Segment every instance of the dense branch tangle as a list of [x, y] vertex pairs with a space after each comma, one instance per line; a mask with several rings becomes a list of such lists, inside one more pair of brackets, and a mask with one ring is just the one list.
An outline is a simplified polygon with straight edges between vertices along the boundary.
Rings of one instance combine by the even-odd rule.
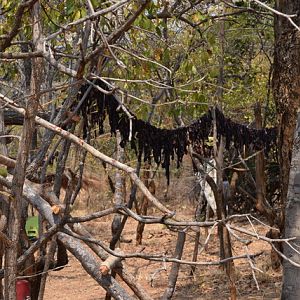
[[[99, 93], [98, 89], [92, 89], [90, 93], [80, 108], [84, 121], [85, 131], [86, 135], [96, 124], [103, 132], [103, 123], [108, 113], [112, 133], [119, 129], [122, 135], [122, 146], [129, 142], [136, 149], [139, 159], [150, 160], [152, 155], [157, 163], [162, 165], [168, 172], [171, 157], [173, 160], [176, 154], [179, 165], [189, 143], [193, 143], [194, 146], [198, 145], [199, 151], [204, 151], [209, 150], [205, 143], [210, 134], [212, 123], [212, 116], [210, 111], [189, 126], [178, 128], [173, 130], [159, 129], [139, 119], [131, 113], [134, 118], [130, 119], [127, 114], [120, 109], [122, 107], [115, 96], [109, 91], [106, 93]], [[275, 142], [275, 130], [270, 128], [270, 132], [266, 131], [257, 131], [248, 129], [244, 126], [233, 122], [225, 118], [222, 113], [217, 110], [217, 124], [219, 135], [224, 134], [221, 130], [225, 130], [225, 125], [232, 130], [231, 135], [226, 131], [230, 140], [229, 146], [233, 145], [238, 148], [245, 145], [254, 147], [269, 149]], [[88, 150], [97, 157], [109, 163], [113, 162], [104, 155], [91, 149], [92, 147], [70, 133], [36, 116], [36, 122], [41, 125], [52, 130], [66, 138]], [[195, 264], [192, 262], [178, 260], [160, 255], [156, 256], [150, 255], [131, 254], [123, 256], [123, 258], [136, 257], [158, 261], [166, 261], [182, 263]], [[0, 94], [0, 97], [6, 105], [22, 114], [25, 113], [23, 109], [17, 106], [8, 98]], [[113, 165], [128, 172], [131, 177], [136, 181], [136, 178], [132, 168], [125, 168], [125, 166], [115, 161]], [[189, 224], [170, 224], [165, 217], [158, 220], [150, 220], [169, 225], [189, 226]], [[102, 243], [96, 243], [110, 254], [115, 255], [116, 253], [110, 250]], [[153, 203], [163, 211], [169, 213], [161, 204], [156, 202], [156, 199], [152, 199]], [[96, 242], [92, 239], [84, 237], [80, 237], [86, 242]], [[259, 143], [256, 145], [251, 144], [256, 138]], [[70, 231], [66, 231], [67, 235], [76, 236]], [[86, 84], [82, 89], [80, 93], [84, 93], [84, 88], [89, 88]], [[66, 238], [65, 234], [59, 233], [62, 239]], [[218, 261], [213, 264], [221, 264], [225, 261]], [[130, 214], [125, 208], [124, 212]], [[132, 121], [132, 127], [130, 127], [130, 121]], [[248, 258], [246, 256], [238, 258]], [[198, 264], [205, 263], [200, 261]]]
[[212, 133], [213, 120], [212, 113], [214, 109], [216, 113], [217, 136], [219, 141], [221, 136], [226, 137], [226, 144], [225, 148], [228, 150], [233, 146], [237, 149], [242, 150], [244, 146], [255, 151], [264, 150], [266, 156], [276, 144], [276, 128], [256, 129], [250, 128], [245, 125], [234, 122], [230, 119], [225, 117], [221, 111], [216, 107], [212, 108], [205, 114], [198, 119], [187, 126], [171, 129], [160, 129], [138, 118], [132, 112], [128, 117], [128, 109], [124, 110], [124, 104], [119, 101], [116, 97], [100, 79], [93, 84], [98, 86], [90, 88], [89, 84], [86, 84], [81, 87], [78, 97], [79, 101], [89, 88], [90, 90], [83, 103], [81, 103], [76, 107], [75, 112], [80, 111], [84, 121], [84, 137], [98, 126], [100, 135], [104, 133], [104, 122], [108, 114], [110, 128], [113, 135], [119, 129], [122, 137], [121, 146], [125, 146], [129, 142], [136, 153], [139, 161], [145, 160], [151, 163], [151, 158], [165, 169], [167, 179], [169, 185], [170, 171], [170, 162], [177, 156], [177, 168], [181, 164], [183, 157], [187, 152], [188, 145], [192, 144], [195, 151], [208, 156], [211, 148], [207, 143], [208, 138]]

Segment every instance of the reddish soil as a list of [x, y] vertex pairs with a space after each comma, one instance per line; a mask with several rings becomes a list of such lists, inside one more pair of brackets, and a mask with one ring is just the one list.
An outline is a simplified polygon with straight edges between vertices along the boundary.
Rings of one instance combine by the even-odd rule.
[[[271, 267], [270, 257], [269, 253], [270, 249], [269, 245], [261, 241], [255, 241], [249, 245], [249, 253], [258, 253], [264, 250], [264, 253], [255, 259], [255, 264], [263, 273], [254, 271], [259, 287], [258, 291], [248, 260], [235, 260], [237, 279], [238, 299], [279, 299], [281, 283], [281, 272], [274, 272]], [[71, 254], [69, 265], [63, 270], [50, 273], [46, 287], [45, 300], [59, 299], [63, 300], [96, 299], [104, 299], [105, 294], [103, 289], [83, 270], [80, 264]], [[190, 275], [191, 266], [181, 265], [175, 293], [173, 299], [229, 299], [228, 282], [223, 270], [219, 267], [214, 266], [204, 267], [197, 267], [194, 277]], [[174, 251], [177, 235], [162, 225], [149, 225], [145, 227], [143, 246], [135, 246], [135, 231], [137, 223], [130, 219], [124, 231], [124, 238], [131, 239], [132, 243], [122, 243], [121, 247], [126, 252], [142, 251], [146, 253], [167, 253], [171, 255]], [[163, 270], [163, 264], [139, 259], [127, 259], [125, 265], [150, 295], [155, 299], [159, 299], [166, 287], [171, 264], [166, 264], [167, 270]], [[110, 240], [109, 222], [110, 217], [105, 220], [90, 222], [87, 226], [91, 233], [94, 233], [97, 238], [106, 241]], [[207, 251], [198, 256], [198, 261], [216, 261], [218, 257], [218, 239], [215, 231]], [[192, 257], [194, 234], [189, 232], [185, 245], [183, 258], [188, 260]], [[233, 240], [234, 255], [240, 255], [245, 253], [245, 248], [240, 242]], [[267, 230], [261, 225], [255, 225], [256, 231], [263, 234]], [[251, 226], [245, 223], [237, 225], [251, 230]], [[201, 244], [204, 242], [204, 230], [202, 230]]]
[[[254, 265], [263, 272], [254, 271], [259, 290], [256, 285], [249, 262], [244, 259], [235, 261], [237, 283], [238, 299], [279, 299], [281, 286], [281, 271], [273, 271], [271, 267], [270, 254], [270, 246], [265, 242], [252, 238], [253, 242], [248, 247], [249, 254], [263, 253], [255, 258]], [[227, 277], [220, 266], [198, 266], [195, 273], [191, 276], [191, 267], [187, 265], [181, 265], [175, 292], [173, 299], [179, 300], [184, 299], [207, 300], [222, 299], [229, 299], [229, 289]], [[83, 269], [78, 261], [70, 254], [70, 262], [62, 271], [50, 272], [46, 287], [45, 300], [59, 299], [64, 300], [83, 300], [104, 299], [105, 292]], [[121, 248], [126, 253], [141, 251], [145, 253], [151, 253], [172, 255], [174, 251], [177, 237], [177, 233], [169, 230], [161, 224], [147, 225], [144, 232], [142, 246], [135, 246], [136, 221], [129, 219], [124, 231], [123, 238], [133, 241], [129, 243], [122, 243]], [[167, 204], [171, 210], [176, 210], [181, 219], [193, 220], [195, 205], [187, 196], [193, 189], [191, 168], [187, 166], [186, 170], [180, 170], [173, 176], [169, 190], [168, 197], [165, 197], [165, 178], [158, 176], [156, 194], [160, 200]], [[154, 262], [138, 259], [126, 259], [125, 266], [135, 277], [153, 299], [160, 299], [167, 285], [169, 272], [171, 267], [170, 263], [166, 263], [166, 271], [163, 263]], [[96, 182], [97, 190], [89, 191], [89, 201], [86, 193], [83, 193], [75, 214], [81, 215], [86, 213], [84, 206], [89, 202], [89, 211], [95, 211], [110, 207], [112, 195], [107, 186], [107, 180], [103, 177]], [[111, 237], [110, 228], [112, 216], [108, 216], [83, 225], [98, 239], [108, 243]], [[209, 243], [207, 251], [203, 251], [198, 257], [198, 261], [206, 262], [218, 260], [219, 246], [216, 229]], [[194, 232], [188, 231], [182, 259], [191, 260], [194, 246]], [[235, 238], [232, 238], [233, 248], [233, 255], [246, 254], [245, 246]], [[266, 234], [267, 228], [261, 224], [253, 222], [256, 232], [262, 235]], [[249, 230], [254, 231], [248, 221], [244, 220], [234, 224]], [[201, 237], [200, 244], [204, 244], [205, 236], [204, 229], [201, 229]], [[151, 207], [149, 211], [149, 215], [158, 214]], [[240, 234], [239, 236], [245, 239], [251, 239]], [[99, 186], [103, 190], [99, 193]], [[140, 200], [141, 195], [137, 194]], [[125, 288], [125, 283], [121, 283]], [[134, 295], [129, 289], [130, 294]]]

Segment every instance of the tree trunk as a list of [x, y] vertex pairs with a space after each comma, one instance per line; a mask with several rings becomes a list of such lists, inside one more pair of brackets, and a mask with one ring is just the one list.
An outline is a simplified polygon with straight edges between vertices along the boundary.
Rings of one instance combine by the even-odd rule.
[[[120, 170], [116, 170], [115, 181], [115, 188], [114, 199], [115, 205], [123, 205], [125, 201], [126, 197], [126, 183], [124, 174]], [[119, 248], [120, 243], [122, 223], [122, 217], [119, 213], [115, 213], [113, 221], [111, 225], [112, 237], [110, 244], [110, 248], [114, 250], [118, 246]], [[123, 163], [125, 160], [125, 149], [120, 146], [121, 140], [121, 136], [119, 131], [117, 131], [116, 136], [116, 142], [117, 152], [116, 159]], [[105, 299], [110, 300], [112, 296], [107, 292]], [[111, 276], [115, 278], [116, 273], [113, 269]]]
[[[227, 213], [225, 207], [224, 201], [223, 184], [223, 169], [224, 159], [223, 155], [224, 149], [224, 139], [221, 135], [219, 142], [217, 139], [215, 111], [213, 115], [214, 121], [214, 156], [216, 161], [217, 181], [217, 192], [215, 197], [217, 210], [217, 218], [220, 220], [226, 218]], [[222, 224], [218, 224], [218, 233], [220, 244], [220, 260], [227, 258], [232, 257], [231, 241], [229, 232], [226, 227]], [[236, 279], [235, 270], [233, 261], [229, 261], [224, 264], [225, 268], [229, 281], [231, 300], [237, 300]]]
[[[145, 185], [154, 196], [155, 194], [155, 185], [154, 181], [150, 177], [150, 165], [146, 163], [144, 166], [144, 176], [143, 180]], [[145, 226], [145, 224], [141, 222], [139, 222], [137, 226], [136, 235], [136, 245], [141, 245], [142, 243], [143, 234]], [[149, 203], [148, 199], [144, 196], [143, 195], [141, 202], [139, 212], [140, 215], [147, 215], [147, 212]]]
[[[296, 28], [291, 24], [287, 18], [281, 16], [275, 15], [275, 38], [274, 61], [273, 88], [274, 99], [276, 106], [279, 124], [279, 132], [278, 145], [280, 168], [280, 195], [282, 207], [282, 215], [280, 225], [282, 230], [284, 221], [284, 209], [287, 197], [291, 156], [293, 144], [294, 129], [296, 124], [296, 115], [299, 104], [300, 80], [300, 35]], [[300, 17], [299, 13], [300, 7], [300, 0], [276, 0], [276, 9], [281, 12], [290, 15], [297, 15], [292, 19], [299, 27], [300, 21]]]
[[[285, 220], [285, 237], [296, 237], [296, 239], [291, 242], [296, 248], [300, 241], [300, 168], [300, 140], [299, 136], [300, 132], [300, 112], [298, 115], [298, 124], [294, 143], [294, 147], [289, 180], [288, 194], [287, 196], [286, 215], [288, 216]], [[291, 300], [295, 299], [296, 300], [300, 299], [300, 288], [299, 284], [300, 272], [300, 268], [292, 265], [292, 264], [285, 260], [283, 264], [283, 283], [281, 300], [287, 299]], [[290, 247], [284, 243], [284, 254], [290, 259], [299, 264], [300, 262], [300, 255]]]
[[[298, 143], [297, 139], [294, 148], [294, 155], [290, 174], [290, 167], [294, 138], [294, 133], [299, 105], [300, 71], [300, 35], [298, 30], [291, 24], [287, 18], [275, 15], [275, 36], [273, 90], [274, 99], [276, 106], [279, 124], [278, 151], [280, 167], [280, 196], [282, 209], [281, 214], [282, 216], [279, 225], [282, 232], [285, 224], [285, 236], [293, 236], [300, 237], [299, 226], [299, 218], [300, 212], [298, 188], [299, 169], [297, 172], [297, 161], [299, 164], [299, 154], [297, 153]], [[300, 286], [297, 280], [300, 275], [300, 270], [289, 263], [285, 261], [283, 265], [283, 276], [282, 299], [300, 299]], [[300, 21], [300, 0], [276, 0], [276, 9], [285, 14], [294, 14], [293, 20], [299, 27]], [[300, 260], [296, 253], [292, 253], [292, 249], [284, 246], [284, 253], [290, 258], [299, 262]]]
[[[114, 204], [117, 205], [123, 205], [125, 201], [126, 197], [126, 188], [125, 177], [123, 173], [119, 170], [116, 170], [115, 179], [115, 183]], [[112, 233], [112, 239], [110, 243], [110, 247], [111, 249], [115, 249], [116, 245], [119, 243], [121, 235], [121, 222], [122, 218], [120, 214], [116, 213], [114, 217], [111, 227]], [[119, 132], [117, 132], [117, 137], [116, 141], [117, 147], [117, 152], [116, 159], [121, 162], [124, 162], [125, 158], [125, 153], [124, 148], [120, 147], [121, 137]]]
[[[163, 295], [161, 299], [164, 300], [170, 300], [174, 294], [180, 266], [180, 263], [173, 263], [172, 266], [169, 277], [168, 282], [168, 286]], [[174, 257], [178, 259], [181, 259], [184, 247], [186, 235], [186, 233], [182, 231], [179, 231], [175, 250]]]
[[[256, 155], [255, 165], [256, 175], [255, 177], [256, 181], [256, 194], [257, 202], [256, 206], [259, 206], [258, 210], [260, 211], [264, 209], [265, 190], [265, 186], [264, 165], [264, 156], [263, 152], [261, 152]], [[255, 111], [255, 117], [256, 129], [261, 129], [262, 127], [261, 105], [258, 101], [255, 106], [254, 113]]]
[[[5, 203], [1, 203], [0, 208], [0, 232], [4, 231], [6, 227], [6, 223], [7, 219], [6, 215], [7, 215], [4, 208]], [[3, 110], [4, 109], [0, 109], [0, 136], [5, 135], [4, 115]], [[5, 138], [1, 138], [0, 141], [0, 154], [5, 155], [3, 156], [8, 156], [8, 152], [7, 150]], [[5, 252], [5, 247], [4, 243], [0, 240], [0, 267], [2, 268], [4, 252]], [[0, 299], [4, 298], [3, 297], [3, 291], [2, 280], [0, 280]], [[1, 185], [0, 187], [1, 191], [3, 188]], [[1, 199], [0, 198], [0, 203], [1, 201], [5, 202]]]
[[[33, 132], [35, 127], [35, 118], [38, 105], [38, 97], [40, 89], [41, 67], [41, 58], [34, 58], [33, 61], [32, 77], [31, 82], [31, 96], [26, 104], [26, 111], [24, 119], [24, 125], [22, 129], [22, 134], [18, 150], [16, 166], [12, 183], [12, 187], [8, 220], [8, 234], [11, 241], [11, 246], [6, 249], [5, 258], [5, 299], [10, 300], [16, 300], [16, 290], [15, 288], [17, 272], [17, 267], [18, 245], [20, 238], [21, 221], [22, 199], [23, 186], [25, 178], [25, 173], [31, 145], [28, 141], [31, 141]], [[38, 2], [33, 5], [33, 44], [37, 48], [38, 41], [41, 37], [41, 31], [39, 19], [39, 13], [40, 5]]]

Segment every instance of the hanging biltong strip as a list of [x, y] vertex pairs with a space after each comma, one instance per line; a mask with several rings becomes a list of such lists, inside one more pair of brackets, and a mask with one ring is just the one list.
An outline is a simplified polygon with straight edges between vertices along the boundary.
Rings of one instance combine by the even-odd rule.
[[[84, 121], [83, 128], [83, 138], [86, 138], [88, 132], [95, 128], [97, 123], [99, 130], [99, 135], [104, 134], [104, 122], [107, 114], [109, 117], [109, 122], [111, 130], [111, 133], [115, 133], [118, 128], [118, 126], [122, 112], [118, 110], [119, 104], [115, 97], [110, 94], [105, 94], [93, 87], [79, 109]], [[82, 86], [78, 94], [78, 102], [89, 87], [89, 84], [87, 84]], [[101, 80], [97, 80], [93, 83], [108, 91], [107, 86], [103, 84]]]
[[[188, 126], [174, 129], [161, 129], [154, 126], [149, 123], [139, 119], [131, 112], [132, 118], [131, 146], [135, 151], [139, 161], [146, 161], [150, 163], [153, 156], [155, 163], [162, 166], [165, 170], [168, 183], [169, 185], [170, 169], [171, 160], [177, 159], [177, 167], [179, 167], [189, 144], [193, 145], [194, 150], [203, 155], [210, 152], [211, 148], [207, 143], [208, 137], [212, 135], [213, 121], [212, 112], [210, 109], [208, 112]], [[110, 128], [113, 135], [119, 129], [122, 138], [121, 145], [123, 148], [129, 140], [130, 120], [126, 114], [120, 109], [120, 105], [115, 96], [111, 94], [107, 95], [93, 87], [86, 99], [80, 108], [80, 112], [84, 121], [84, 125], [83, 132], [84, 136], [98, 125], [99, 130], [99, 134], [104, 133], [104, 121], [108, 114]], [[256, 151], [263, 149], [267, 155], [272, 147], [276, 145], [276, 128], [264, 129], [259, 130], [250, 128], [244, 125], [234, 122], [230, 119], [225, 117], [221, 111], [215, 108], [217, 135], [219, 141], [221, 136], [225, 137], [226, 142], [225, 147], [228, 151], [231, 146], [241, 150], [245, 146]], [[78, 102], [89, 86], [87, 83], [81, 87], [78, 97]], [[109, 91], [106, 85], [99, 80], [94, 82], [103, 89]]]
[[274, 126], [274, 128], [256, 129], [250, 128], [245, 125], [234, 122], [229, 118], [226, 118], [221, 111], [215, 108], [217, 128], [218, 140], [221, 135], [225, 137], [226, 141], [225, 147], [228, 151], [232, 144], [236, 148], [240, 150], [244, 147], [251, 148], [255, 151], [264, 149], [265, 154], [268, 155], [272, 147], [276, 145], [277, 130]]

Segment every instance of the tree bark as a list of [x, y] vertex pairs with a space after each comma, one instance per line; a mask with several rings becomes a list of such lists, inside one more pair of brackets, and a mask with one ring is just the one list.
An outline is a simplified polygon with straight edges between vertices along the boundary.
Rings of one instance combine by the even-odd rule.
[[[295, 135], [294, 147], [291, 165], [287, 198], [285, 226], [285, 237], [297, 237], [292, 243], [296, 248], [300, 241], [300, 167], [300, 113], [298, 113], [298, 123]], [[285, 260], [283, 263], [283, 282], [281, 300], [296, 300], [300, 299], [300, 288], [299, 284], [300, 272], [300, 268], [297, 267]], [[300, 262], [300, 255], [290, 247], [284, 243], [284, 254], [290, 259], [299, 264]]]
[[[153, 179], [150, 178], [150, 165], [148, 164], [147, 163], [144, 167], [144, 176], [143, 180], [145, 185], [154, 196], [155, 194], [155, 184], [153, 180]], [[136, 243], [137, 245], [141, 245], [142, 243], [143, 233], [145, 225], [144, 223], [140, 222], [139, 222], [137, 226], [136, 237]], [[142, 215], [147, 215], [148, 206], [149, 204], [148, 199], [144, 196], [143, 195], [142, 200], [140, 205], [139, 214]]]
[[[115, 183], [114, 204], [117, 205], [121, 205], [125, 203], [126, 196], [125, 193], [126, 189], [125, 188], [125, 177], [120, 170], [116, 170], [115, 179]], [[112, 239], [110, 243], [110, 247], [111, 249], [115, 249], [116, 245], [118, 244], [120, 240], [120, 236], [121, 222], [122, 218], [120, 214], [116, 213], [114, 217], [111, 227], [112, 233]], [[121, 141], [121, 137], [120, 132], [117, 132], [116, 136], [117, 152], [116, 159], [121, 162], [124, 163], [125, 157], [125, 153], [124, 149], [120, 145]]]
[[[217, 216], [219, 220], [226, 218], [226, 212], [224, 200], [223, 185], [223, 167], [224, 159], [223, 155], [224, 149], [224, 137], [221, 136], [219, 142], [217, 139], [215, 112], [214, 114], [214, 154], [216, 162], [217, 176], [217, 192], [215, 197], [217, 209]], [[222, 224], [218, 224], [218, 232], [220, 244], [220, 260], [227, 258], [232, 257], [231, 241], [229, 232], [226, 227]], [[231, 300], [237, 299], [237, 295], [236, 286], [235, 270], [233, 261], [229, 261], [224, 264], [225, 268], [229, 281]]]
[[[7, 210], [6, 203], [1, 203], [0, 206], [0, 232], [2, 232], [6, 229], [7, 215], [8, 214]], [[4, 115], [3, 110], [4, 109], [0, 109], [0, 136], [5, 135]], [[8, 156], [8, 152], [7, 150], [5, 138], [1, 138], [0, 141], [0, 154], [5, 155], [3, 156]], [[4, 243], [0, 240], [0, 267], [2, 268], [3, 261], [3, 257], [5, 252], [5, 247]], [[3, 298], [3, 290], [2, 279], [0, 279], [0, 299]], [[3, 188], [0, 184], [0, 189], [2, 190]], [[0, 202], [5, 201], [2, 199], [0, 199]]]
[[[10, 246], [6, 249], [5, 258], [5, 266], [6, 270], [5, 275], [5, 299], [10, 300], [16, 299], [16, 291], [15, 286], [16, 282], [17, 270], [18, 245], [20, 237], [22, 202], [22, 194], [26, 168], [31, 146], [30, 142], [35, 128], [35, 118], [38, 105], [40, 86], [40, 82], [42, 66], [41, 58], [34, 58], [33, 60], [31, 86], [30, 88], [32, 96], [27, 101], [26, 105], [23, 128], [17, 156], [17, 160], [12, 185], [9, 213], [8, 220], [8, 235], [12, 242]], [[39, 13], [40, 5], [38, 2], [33, 5], [33, 44], [38, 50], [37, 46], [41, 37], [41, 25], [39, 19]]]
[[[256, 206], [259, 206], [258, 210], [261, 211], [264, 209], [265, 190], [265, 186], [264, 165], [264, 156], [263, 152], [261, 152], [256, 155], [255, 165], [256, 175], [255, 177], [256, 181], [256, 194], [257, 202]], [[254, 112], [255, 114], [255, 121], [256, 129], [261, 129], [262, 127], [261, 104], [257, 102], [255, 106]]]
[[[167, 300], [171, 299], [174, 293], [179, 271], [180, 265], [179, 263], [173, 263], [172, 266], [168, 282], [168, 286], [162, 297], [162, 300]], [[178, 237], [176, 245], [174, 257], [178, 259], [181, 259], [184, 247], [186, 235], [186, 233], [182, 231], [181, 231], [179, 232], [178, 233]]]
[[[117, 169], [115, 176], [115, 182], [114, 205], [120, 205], [124, 204], [126, 198], [125, 191], [126, 191], [125, 184], [125, 176], [121, 171]], [[110, 247], [113, 251], [117, 245], [119, 247], [121, 235], [122, 227], [122, 217], [119, 213], [115, 213], [111, 226], [112, 238], [110, 243]], [[117, 131], [116, 136], [116, 142], [117, 152], [116, 159], [124, 164], [125, 156], [125, 149], [120, 146], [121, 140], [121, 136], [119, 131]], [[107, 292], [105, 299], [107, 300], [111, 300], [111, 295]], [[112, 277], [115, 278], [116, 272], [113, 270], [111, 274]]]
[[[273, 93], [277, 111], [279, 125], [278, 151], [280, 166], [280, 186], [282, 210], [281, 220], [279, 225], [283, 230], [284, 218], [284, 209], [287, 198], [290, 164], [293, 144], [294, 128], [295, 130], [297, 109], [299, 106], [300, 94], [300, 35], [298, 30], [290, 23], [288, 19], [282, 16], [275, 15], [275, 37], [274, 60], [273, 87]], [[300, 21], [300, 17], [299, 13], [300, 7], [300, 0], [276, 0], [276, 9], [285, 14], [292, 15], [297, 15], [292, 19], [299, 27]]]

